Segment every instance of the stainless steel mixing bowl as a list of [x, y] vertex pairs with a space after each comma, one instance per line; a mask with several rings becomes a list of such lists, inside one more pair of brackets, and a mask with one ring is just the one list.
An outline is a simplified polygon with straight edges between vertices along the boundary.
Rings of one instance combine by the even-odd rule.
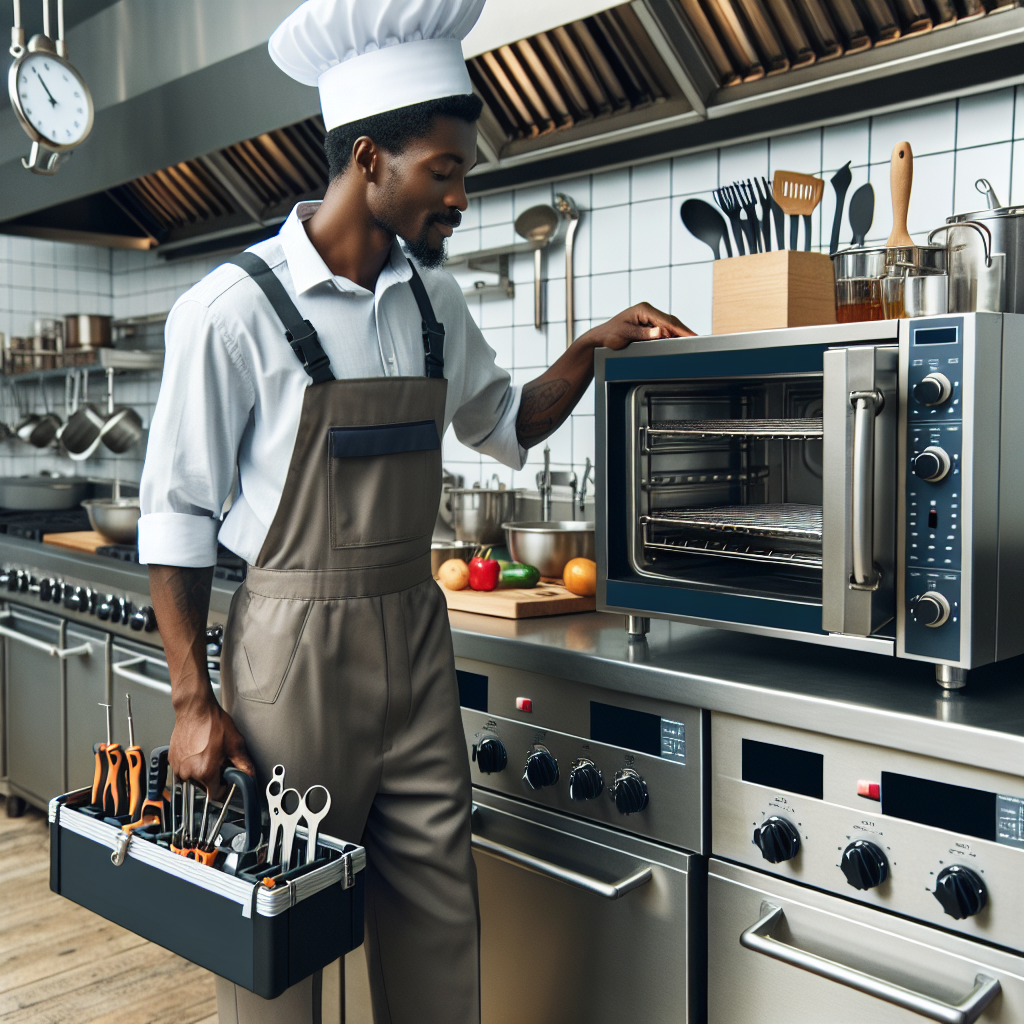
[[440, 567], [445, 561], [455, 558], [459, 558], [468, 563], [478, 546], [477, 544], [452, 540], [433, 541], [431, 545], [431, 574], [436, 577]]
[[516, 501], [519, 491], [508, 489], [503, 490], [478, 488], [451, 488], [449, 493], [455, 532], [457, 540], [484, 545], [498, 545], [503, 541], [502, 527], [504, 523], [514, 519], [516, 514]]
[[577, 521], [561, 521], [557, 522], [508, 522], [501, 524], [506, 533], [508, 547], [513, 560], [534, 566], [539, 570], [542, 577], [557, 579], [562, 577], [566, 563], [577, 556], [595, 560], [595, 526], [593, 522]]
[[137, 544], [137, 525], [140, 514], [140, 505], [138, 497], [113, 499], [94, 499], [81, 502], [86, 509], [92, 526], [95, 531], [110, 539], [112, 543], [131, 545]]

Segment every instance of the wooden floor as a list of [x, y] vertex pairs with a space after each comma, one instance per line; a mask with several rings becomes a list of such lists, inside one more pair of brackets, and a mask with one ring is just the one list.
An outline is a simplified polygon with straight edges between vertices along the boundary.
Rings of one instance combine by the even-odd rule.
[[50, 892], [47, 823], [43, 814], [31, 808], [22, 818], [11, 819], [0, 809], [0, 878], [4, 884], [0, 898], [0, 1023], [5, 1024], [217, 1024], [213, 975]]

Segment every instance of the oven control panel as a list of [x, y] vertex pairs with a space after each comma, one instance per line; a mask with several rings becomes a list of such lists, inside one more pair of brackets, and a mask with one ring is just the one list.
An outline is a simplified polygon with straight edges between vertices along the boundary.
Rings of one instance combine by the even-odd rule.
[[905, 532], [904, 601], [905, 649], [910, 654], [951, 661], [960, 661], [963, 478], [961, 471], [963, 432], [964, 319], [960, 317], [914, 321], [909, 326], [909, 363], [907, 369]]
[[716, 713], [712, 715], [712, 829], [714, 854], [795, 881], [1024, 952], [1024, 778], [776, 725]]
[[698, 709], [621, 694], [586, 685], [503, 667], [456, 659], [464, 729], [474, 785], [699, 853], [707, 852], [703, 787], [703, 713]]

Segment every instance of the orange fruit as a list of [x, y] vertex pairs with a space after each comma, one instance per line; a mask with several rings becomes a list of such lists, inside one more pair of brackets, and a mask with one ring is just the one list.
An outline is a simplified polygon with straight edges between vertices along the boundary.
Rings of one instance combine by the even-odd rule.
[[563, 572], [563, 584], [571, 592], [580, 596], [593, 596], [596, 592], [596, 563], [592, 560], [585, 558], [580, 557], [570, 560], [565, 566]]

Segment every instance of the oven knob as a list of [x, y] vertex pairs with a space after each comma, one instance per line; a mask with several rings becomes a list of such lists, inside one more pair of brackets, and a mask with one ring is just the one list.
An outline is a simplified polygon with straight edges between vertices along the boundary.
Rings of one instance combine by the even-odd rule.
[[507, 765], [507, 752], [502, 742], [497, 737], [486, 736], [473, 746], [473, 758], [476, 762], [481, 773], [490, 774], [503, 771]]
[[764, 859], [774, 864], [793, 859], [800, 850], [800, 837], [795, 827], [786, 819], [774, 815], [767, 818], [753, 832], [753, 843], [759, 848]]
[[557, 760], [545, 748], [537, 748], [526, 759], [523, 779], [531, 788], [535, 790], [552, 785], [558, 780], [559, 776]]
[[114, 599], [112, 594], [105, 594], [99, 601], [96, 610], [96, 614], [99, 619], [106, 621], [110, 619], [112, 614]]
[[942, 448], [935, 446], [929, 446], [913, 458], [913, 471], [916, 476], [927, 482], [938, 482], [945, 478], [949, 472], [951, 464], [950, 457]]
[[49, 602], [52, 597], [54, 587], [56, 581], [52, 579], [42, 579], [39, 584], [38, 596], [40, 600]]
[[913, 394], [916, 400], [925, 406], [939, 406], [948, 400], [952, 393], [952, 384], [944, 374], [936, 372], [930, 373], [915, 385], [913, 389]]
[[17, 577], [17, 588], [19, 592], [24, 593], [28, 592], [31, 582], [31, 578], [28, 572], [18, 572]]
[[151, 631], [156, 627], [156, 623], [153, 609], [147, 606], [143, 606], [130, 615], [128, 622], [131, 629], [135, 631]]
[[937, 877], [934, 894], [946, 914], [958, 920], [972, 916], [980, 912], [987, 905], [987, 891], [983, 882], [973, 870], [960, 865], [952, 865], [942, 870]]
[[84, 588], [80, 586], [66, 589], [63, 600], [64, 607], [70, 610], [77, 611], [84, 611], [88, 606], [88, 591]]
[[864, 840], [857, 840], [847, 846], [843, 853], [841, 861], [841, 869], [849, 884], [859, 890], [867, 890], [878, 886], [885, 882], [888, 876], [888, 864], [885, 855], [877, 845]]
[[647, 784], [637, 772], [630, 768], [624, 768], [617, 772], [609, 791], [611, 797], [620, 813], [627, 815], [640, 812], [645, 809], [648, 803], [648, 791]]
[[603, 790], [603, 779], [601, 773], [593, 762], [586, 758], [582, 758], [573, 763], [569, 779], [569, 794], [571, 799], [577, 801], [585, 801], [597, 798]]
[[912, 617], [916, 623], [932, 628], [937, 628], [941, 626], [948, 620], [950, 613], [950, 606], [945, 596], [938, 592], [928, 591], [912, 601], [910, 609]]

